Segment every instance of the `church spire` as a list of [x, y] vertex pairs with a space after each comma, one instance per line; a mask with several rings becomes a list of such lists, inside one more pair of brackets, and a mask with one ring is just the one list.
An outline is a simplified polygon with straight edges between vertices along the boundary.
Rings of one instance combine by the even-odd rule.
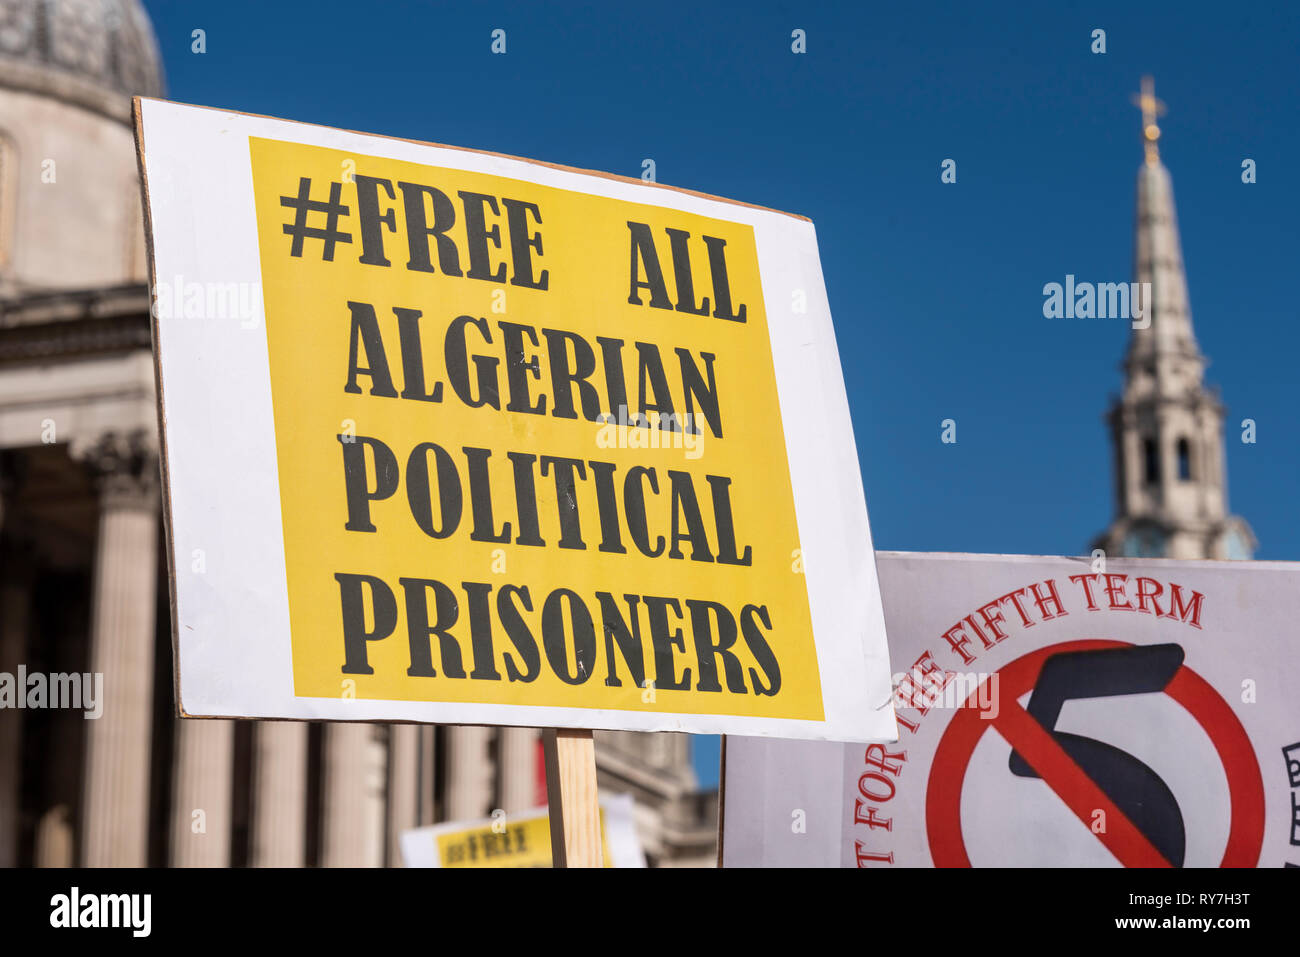
[[1133, 95], [1133, 103], [1141, 109], [1143, 116], [1142, 132], [1144, 141], [1147, 165], [1156, 166], [1159, 161], [1157, 142], [1161, 133], [1156, 120], [1166, 112], [1165, 104], [1154, 96], [1154, 79], [1150, 76], [1143, 76], [1141, 83], [1141, 93]]
[[1138, 172], [1133, 276], [1140, 292], [1124, 367], [1125, 387], [1109, 413], [1115, 459], [1117, 514], [1109, 529], [1093, 543], [1108, 554], [1189, 558], [1248, 558], [1256, 543], [1246, 522], [1228, 513], [1223, 431], [1224, 407], [1203, 381], [1206, 362], [1195, 339], [1170, 174], [1161, 161], [1157, 145], [1161, 132], [1156, 122], [1165, 106], [1155, 98], [1153, 81], [1147, 76], [1134, 102], [1141, 108], [1145, 161]]
[[1159, 157], [1157, 146], [1160, 132], [1155, 119], [1165, 112], [1164, 104], [1155, 98], [1152, 77], [1143, 77], [1142, 92], [1133, 99], [1142, 108], [1145, 163], [1138, 171], [1134, 269], [1134, 279], [1138, 284], [1143, 316], [1135, 320], [1126, 371], [1131, 379], [1137, 367], [1155, 365], [1153, 372], [1162, 393], [1175, 394], [1200, 387], [1205, 364], [1194, 335], [1171, 178]]

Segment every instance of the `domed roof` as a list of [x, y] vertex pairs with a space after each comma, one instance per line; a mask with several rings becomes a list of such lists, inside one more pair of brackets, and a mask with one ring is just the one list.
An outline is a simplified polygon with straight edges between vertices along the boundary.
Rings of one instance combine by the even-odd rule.
[[148, 16], [138, 0], [0, 0], [0, 84], [62, 99], [123, 119], [129, 114], [129, 95], [159, 96], [162, 91], [161, 65], [156, 39]]

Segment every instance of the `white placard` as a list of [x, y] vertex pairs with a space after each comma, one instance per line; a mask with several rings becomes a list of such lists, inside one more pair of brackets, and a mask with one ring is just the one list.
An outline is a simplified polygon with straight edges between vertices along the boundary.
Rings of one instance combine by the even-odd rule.
[[[400, 721], [728, 733], [862, 741], [894, 738], [883, 615], [851, 422], [812, 224], [798, 217], [652, 184], [495, 155], [153, 100], [138, 101], [137, 124], [158, 299], [155, 322], [180, 708], [188, 716]], [[528, 455], [581, 459], [587, 474], [565, 487]], [[658, 430], [639, 424], [664, 372], [678, 419], [655, 411]], [[459, 514], [442, 498], [441, 442], [464, 486]], [[630, 412], [611, 423], [619, 364]], [[551, 414], [509, 411], [545, 395]], [[611, 645], [619, 616], [641, 633]], [[620, 494], [600, 498], [606, 459]], [[508, 472], [517, 452], [536, 488]], [[584, 348], [602, 365], [581, 384]], [[489, 493], [479, 500], [474, 468], [490, 472]], [[636, 527], [636, 484], [649, 528]], [[615, 360], [601, 339], [626, 343]], [[561, 417], [565, 396], [576, 405], [576, 418]]]
[[881, 552], [878, 558], [898, 687], [895, 702], [901, 738], [896, 744], [848, 745], [727, 737], [723, 860], [726, 866], [1156, 866], [1300, 866], [1300, 662], [1295, 651], [1300, 608], [1300, 563], [1255, 562], [1083, 559]]

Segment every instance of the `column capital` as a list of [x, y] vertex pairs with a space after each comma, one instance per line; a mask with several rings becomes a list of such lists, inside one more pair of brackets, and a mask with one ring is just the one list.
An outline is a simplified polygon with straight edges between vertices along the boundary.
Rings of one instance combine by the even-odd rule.
[[101, 495], [101, 503], [105, 508], [143, 510], [157, 508], [160, 477], [156, 436], [142, 428], [129, 431], [106, 431], [88, 442], [73, 444], [71, 457], [82, 462], [89, 470]]

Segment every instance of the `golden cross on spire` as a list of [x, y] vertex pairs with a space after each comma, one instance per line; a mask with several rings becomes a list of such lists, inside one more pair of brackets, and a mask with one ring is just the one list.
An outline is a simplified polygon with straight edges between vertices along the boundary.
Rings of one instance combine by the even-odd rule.
[[1165, 104], [1156, 98], [1154, 92], [1154, 79], [1150, 76], [1143, 76], [1141, 83], [1141, 93], [1133, 95], [1132, 102], [1141, 109], [1143, 116], [1143, 135], [1146, 161], [1148, 165], [1156, 165], [1158, 161], [1158, 153], [1157, 142], [1160, 135], [1160, 130], [1157, 124], [1157, 118], [1165, 114], [1166, 110]]

